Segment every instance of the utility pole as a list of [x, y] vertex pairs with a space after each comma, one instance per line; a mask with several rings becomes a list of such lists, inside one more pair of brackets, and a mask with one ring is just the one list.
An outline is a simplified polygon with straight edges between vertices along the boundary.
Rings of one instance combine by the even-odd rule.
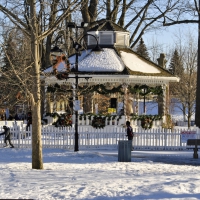
[[[200, 12], [198, 12], [198, 20], [199, 18], [198, 25], [198, 59], [197, 63], [198, 61], [197, 66], [198, 66], [197, 69], [197, 81], [196, 96], [196, 101], [195, 116], [195, 125], [198, 127], [200, 127]], [[199, 8], [200, 6], [200, 0], [199, 1]]]

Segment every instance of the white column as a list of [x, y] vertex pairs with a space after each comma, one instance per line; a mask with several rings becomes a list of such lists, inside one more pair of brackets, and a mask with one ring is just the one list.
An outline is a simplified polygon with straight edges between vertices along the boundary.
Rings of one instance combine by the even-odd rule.
[[167, 121], [166, 120], [166, 85], [164, 84], [162, 85], [163, 93], [163, 109], [162, 107], [163, 111], [163, 122]]
[[139, 92], [137, 95], [137, 114], [139, 115], [140, 106], [139, 97]]
[[53, 113], [54, 112], [53, 107], [54, 106], [54, 102], [50, 102], [50, 113]]
[[49, 86], [45, 85], [45, 91], [44, 98], [45, 96], [44, 103], [44, 116], [46, 116], [47, 110], [47, 99], [48, 101], [47, 88]]
[[54, 94], [53, 108], [53, 112], [56, 112], [57, 111], [57, 107], [56, 96], [56, 91]]
[[92, 99], [92, 106], [91, 111], [93, 114], [94, 110], [94, 100], [95, 92], [93, 92]]
[[127, 89], [128, 85], [125, 83], [124, 82], [122, 86], [124, 90], [124, 111], [125, 121], [127, 121], [127, 114], [126, 110], [127, 106]]

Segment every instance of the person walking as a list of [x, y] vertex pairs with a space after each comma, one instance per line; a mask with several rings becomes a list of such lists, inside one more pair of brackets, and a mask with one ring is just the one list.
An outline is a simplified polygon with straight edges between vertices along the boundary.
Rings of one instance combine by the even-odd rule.
[[130, 121], [126, 121], [127, 130], [127, 134], [126, 137], [127, 135], [129, 142], [130, 140], [131, 146], [131, 150], [133, 150], [132, 144], [133, 136], [134, 136], [132, 127], [130, 125]]
[[5, 147], [8, 146], [7, 141], [9, 142], [11, 148], [14, 148], [14, 146], [11, 142], [11, 139], [10, 134], [11, 136], [10, 132], [10, 128], [6, 126], [3, 126], [4, 132], [2, 133], [0, 133], [0, 135], [5, 135], [4, 142], [4, 143], [7, 145], [3, 147]]

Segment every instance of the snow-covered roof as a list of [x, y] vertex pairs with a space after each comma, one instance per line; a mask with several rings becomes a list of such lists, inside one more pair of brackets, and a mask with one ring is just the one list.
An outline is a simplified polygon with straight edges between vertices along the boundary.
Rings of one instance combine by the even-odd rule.
[[157, 68], [153, 67], [155, 66], [150, 65], [146, 62], [145, 62], [137, 56], [135, 54], [129, 53], [122, 51], [120, 51], [121, 57], [121, 58], [126, 66], [131, 70], [134, 71], [145, 73], [161, 73], [161, 71]]
[[[127, 48], [103, 48], [103, 50], [97, 54], [91, 50], [84, 50], [78, 58], [78, 65], [79, 77], [87, 77], [88, 75], [92, 75], [88, 82], [96, 82], [100, 83], [105, 82], [115, 82], [122, 83], [120, 82], [147, 84], [159, 84], [173, 82], [178, 82], [179, 78], [168, 72], [168, 70], [164, 69], [151, 61], [147, 60], [143, 58], [137, 54], [132, 50]], [[46, 82], [58, 82], [57, 78], [52, 73], [54, 68], [50, 67], [44, 70], [44, 74], [50, 74], [46, 78]], [[76, 55], [71, 55], [68, 59], [71, 65], [71, 70], [75, 65]], [[57, 69], [59, 73], [66, 71], [64, 63], [61, 62]], [[72, 69], [69, 73], [69, 77], [74, 77], [74, 72]], [[72, 79], [68, 79], [67, 82], [72, 82]], [[78, 81], [84, 81], [84, 79]], [[61, 81], [66, 81], [65, 79]]]
[[103, 51], [97, 53], [92, 51], [84, 59], [80, 61], [78, 67], [79, 71], [92, 72], [122, 72], [124, 69], [124, 65], [121, 59], [120, 58], [113, 49], [104, 48]]
[[[82, 52], [81, 56], [78, 57], [78, 71], [87, 72], [122, 72], [124, 69], [124, 65], [121, 59], [117, 54], [114, 49], [112, 49], [104, 48], [103, 51], [97, 53], [90, 50], [86, 50]], [[71, 65], [71, 68], [74, 67], [75, 61], [75, 55], [72, 56], [68, 58], [68, 59]], [[59, 73], [65, 70], [65, 67], [63, 63], [60, 63], [60, 64], [57, 69]], [[53, 70], [53, 68], [51, 67], [43, 71], [46, 73], [51, 73]]]
[[[122, 72], [126, 66], [131, 70], [137, 72], [147, 73], [148, 74], [154, 73], [158, 74], [162, 72], [156, 67], [149, 64], [136, 55], [132, 53], [128, 53], [124, 51], [120, 51], [121, 58], [118, 56], [114, 49], [106, 48], [104, 48], [103, 51], [97, 53], [90, 50], [86, 50], [82, 52], [81, 56], [78, 57], [78, 71], [83, 72]], [[75, 61], [75, 55], [72, 56], [68, 58], [68, 59], [71, 65], [71, 68], [74, 67]], [[59, 73], [60, 72], [65, 71], [65, 68], [64, 63], [61, 62], [57, 69]], [[46, 73], [50, 73], [54, 70], [52, 69], [54, 68], [50, 67], [43, 71]]]

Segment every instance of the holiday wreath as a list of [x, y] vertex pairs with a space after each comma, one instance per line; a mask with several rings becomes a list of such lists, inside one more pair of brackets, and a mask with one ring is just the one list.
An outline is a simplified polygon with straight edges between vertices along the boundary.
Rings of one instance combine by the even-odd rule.
[[153, 124], [153, 119], [149, 117], [147, 117], [142, 119], [141, 120], [141, 125], [143, 129], [144, 127], [145, 131], [147, 129], [151, 129]]
[[162, 116], [158, 115], [140, 115], [140, 116], [133, 113], [131, 115], [131, 120], [137, 120], [141, 121], [141, 127], [145, 129], [145, 130], [147, 129], [151, 129], [153, 125], [153, 121], [160, 120], [162, 119]]
[[53, 125], [55, 125], [55, 127], [65, 127], [72, 126], [72, 115], [70, 114], [66, 114], [66, 113], [58, 115], [60, 114], [57, 113], [52, 113], [51, 115], [52, 117], [56, 117], [58, 118], [57, 121], [52, 124]]
[[105, 117], [99, 116], [94, 116], [93, 120], [92, 121], [92, 126], [97, 129], [98, 128], [104, 128], [105, 126]]
[[162, 119], [162, 116], [158, 115], [144, 115], [140, 116], [141, 123], [141, 127], [145, 129], [146, 130], [147, 129], [151, 129], [153, 125], [153, 121], [160, 120]]

